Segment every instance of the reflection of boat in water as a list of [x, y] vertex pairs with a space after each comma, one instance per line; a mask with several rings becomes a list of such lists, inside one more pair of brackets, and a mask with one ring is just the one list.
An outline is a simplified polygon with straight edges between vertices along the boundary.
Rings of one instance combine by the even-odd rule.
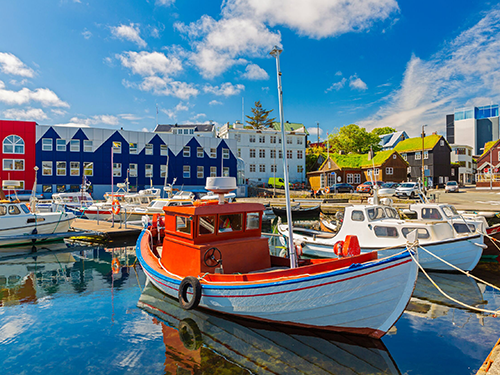
[[166, 348], [165, 372], [178, 373], [181, 369], [190, 373], [216, 373], [223, 368], [229, 373], [288, 374], [298, 373], [331, 374], [401, 374], [382, 341], [354, 335], [345, 335], [334, 333], [312, 333], [306, 330], [301, 330], [271, 326], [249, 321], [239, 324], [240, 320], [226, 316], [213, 315], [197, 310], [183, 310], [178, 302], [160, 292], [148, 282], [138, 302], [138, 306], [163, 321], [162, 328], [163, 338]]
[[[419, 273], [415, 289], [409, 304], [406, 309], [408, 313], [433, 319], [447, 314], [450, 308], [469, 310], [468, 308], [449, 299], [440, 292], [435, 287], [424, 274]], [[487, 303], [484, 299], [481, 288], [482, 284], [478, 284], [474, 279], [463, 274], [428, 272], [433, 281], [447, 294], [457, 300], [473, 307], [481, 307]]]

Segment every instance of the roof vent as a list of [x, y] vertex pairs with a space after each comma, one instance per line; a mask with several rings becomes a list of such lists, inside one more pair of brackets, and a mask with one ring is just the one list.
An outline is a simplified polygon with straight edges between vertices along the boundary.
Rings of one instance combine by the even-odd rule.
[[219, 204], [224, 204], [224, 194], [228, 193], [236, 189], [237, 189], [236, 181], [236, 177], [207, 177], [205, 189], [219, 195]]

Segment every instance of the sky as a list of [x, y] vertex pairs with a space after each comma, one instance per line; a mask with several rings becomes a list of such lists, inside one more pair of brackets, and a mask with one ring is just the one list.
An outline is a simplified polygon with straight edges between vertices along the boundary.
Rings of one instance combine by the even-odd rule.
[[284, 121], [304, 123], [314, 141], [318, 122], [322, 139], [345, 125], [354, 123], [367, 129], [386, 126], [405, 131], [412, 137], [420, 134], [422, 125], [427, 125], [426, 132], [445, 134], [445, 116], [462, 107], [500, 103], [500, 3], [481, 0], [402, 1], [388, 0], [204, 0], [51, 0], [15, 0], [0, 3], [0, 119], [30, 120], [42, 124], [152, 131], [156, 124], [199, 124], [213, 122], [218, 126], [244, 120], [257, 100], [279, 120], [276, 59], [269, 54], [275, 45], [281, 48], [280, 62], [283, 92]]

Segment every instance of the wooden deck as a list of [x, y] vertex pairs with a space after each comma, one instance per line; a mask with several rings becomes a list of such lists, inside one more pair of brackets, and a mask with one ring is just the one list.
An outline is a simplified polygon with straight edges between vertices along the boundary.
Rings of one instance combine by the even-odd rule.
[[101, 221], [97, 222], [96, 220], [80, 219], [76, 219], [72, 225], [72, 229], [76, 231], [87, 231], [96, 232], [100, 234], [101, 236], [110, 238], [111, 239], [119, 237], [139, 235], [143, 228], [140, 226], [127, 224], [126, 229], [124, 224], [120, 224], [119, 222], [115, 222], [113, 228], [111, 222]]

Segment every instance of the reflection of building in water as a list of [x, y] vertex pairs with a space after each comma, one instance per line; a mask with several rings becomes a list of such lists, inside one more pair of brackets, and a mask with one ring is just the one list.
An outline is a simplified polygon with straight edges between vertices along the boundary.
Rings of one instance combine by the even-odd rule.
[[137, 305], [154, 316], [153, 322], [158, 323], [157, 318], [161, 319], [163, 338], [166, 350], [165, 373], [180, 374], [218, 373], [243, 374], [253, 373], [264, 374], [315, 373], [334, 374], [401, 374], [381, 340], [370, 339], [366, 337], [286, 328], [239, 319], [208, 314], [197, 310], [185, 310], [180, 307], [177, 301], [161, 293], [148, 282]]

